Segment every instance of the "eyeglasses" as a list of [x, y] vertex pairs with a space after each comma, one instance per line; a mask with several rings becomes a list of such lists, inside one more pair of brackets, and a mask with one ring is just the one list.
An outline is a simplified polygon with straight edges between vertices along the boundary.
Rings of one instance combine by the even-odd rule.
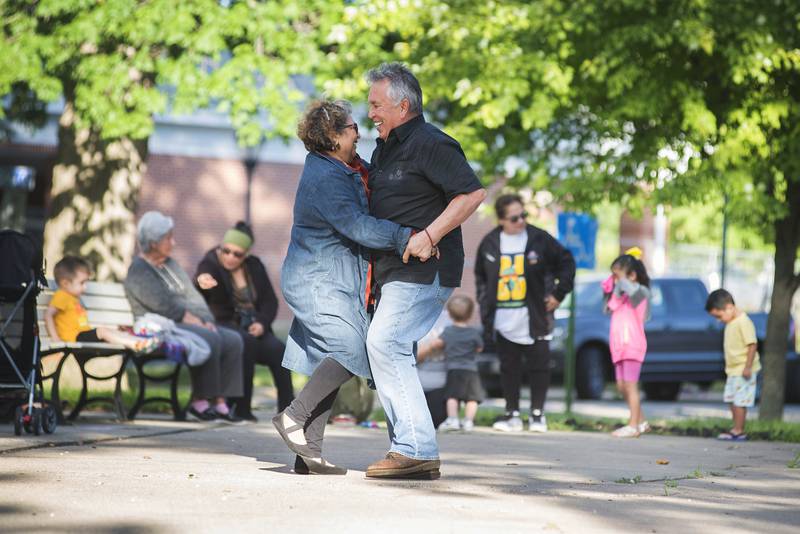
[[521, 214], [508, 217], [506, 219], [512, 223], [516, 223], [520, 220], [526, 220], [529, 214], [525, 211], [524, 210]]
[[233, 255], [235, 258], [240, 259], [244, 258], [246, 254], [246, 252], [235, 251], [230, 249], [226, 247], [220, 247], [219, 250], [223, 255]]
[[352, 128], [353, 128], [356, 134], [359, 132], [357, 123], [353, 123], [345, 125], [343, 129]]

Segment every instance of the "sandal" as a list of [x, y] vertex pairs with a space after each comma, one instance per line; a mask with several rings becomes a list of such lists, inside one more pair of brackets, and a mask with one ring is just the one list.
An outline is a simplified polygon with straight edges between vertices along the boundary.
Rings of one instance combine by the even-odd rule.
[[727, 431], [729, 432], [724, 432], [718, 435], [717, 438], [718, 440], [727, 441], [747, 441], [747, 433], [741, 433], [737, 434], [732, 431]]
[[640, 433], [637, 428], [627, 425], [626, 425], [612, 432], [612, 436], [619, 438], [634, 438], [639, 437]]
[[295, 460], [294, 470], [296, 474], [301, 474], [305, 475], [310, 474], [335, 475], [344, 475], [347, 473], [347, 469], [333, 465], [322, 458], [305, 458], [298, 455]]
[[300, 456], [307, 458], [315, 458], [317, 455], [309, 448], [307, 444], [299, 444], [294, 442], [289, 438], [289, 434], [298, 430], [304, 430], [304, 426], [295, 422], [291, 418], [291, 417], [287, 415], [285, 416], [295, 424], [288, 427], [284, 427], [283, 418], [286, 411], [282, 411], [272, 418], [272, 422], [279, 434], [290, 450]]

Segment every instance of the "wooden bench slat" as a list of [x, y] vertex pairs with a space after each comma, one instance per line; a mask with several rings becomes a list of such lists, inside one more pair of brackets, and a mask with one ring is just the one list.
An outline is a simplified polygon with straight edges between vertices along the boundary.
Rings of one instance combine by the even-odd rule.
[[125, 312], [121, 311], [108, 311], [87, 309], [89, 323], [92, 327], [103, 326], [132, 326], [134, 322], [132, 313], [129, 311]]
[[84, 296], [94, 296], [117, 297], [126, 298], [125, 290], [123, 284], [118, 283], [92, 282], [88, 282]]

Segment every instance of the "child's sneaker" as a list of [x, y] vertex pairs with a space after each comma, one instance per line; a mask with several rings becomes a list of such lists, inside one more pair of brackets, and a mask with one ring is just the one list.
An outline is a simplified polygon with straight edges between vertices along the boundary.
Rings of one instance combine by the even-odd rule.
[[459, 431], [460, 427], [458, 419], [454, 417], [449, 417], [443, 422], [442, 422], [438, 428], [439, 431], [447, 432], [448, 431]]
[[638, 430], [640, 434], [642, 434], [647, 433], [651, 431], [651, 427], [647, 421], [644, 421], [638, 425]]
[[533, 410], [529, 417], [529, 431], [533, 432], [544, 433], [548, 431], [546, 419], [544, 415], [541, 410]]
[[729, 432], [724, 432], [718, 435], [717, 438], [718, 440], [729, 441], [746, 441], [748, 436], [744, 433], [737, 434], [732, 431], [727, 431]]
[[461, 424], [461, 429], [466, 432], [471, 432], [474, 428], [474, 423], [473, 421], [468, 419], [464, 419]]
[[518, 411], [512, 411], [514, 412], [507, 413], [496, 421], [493, 425], [494, 430], [505, 432], [519, 432], [523, 430], [523, 424]]
[[612, 432], [612, 436], [620, 438], [634, 438], [639, 437], [640, 433], [637, 428], [627, 425], [626, 425]]

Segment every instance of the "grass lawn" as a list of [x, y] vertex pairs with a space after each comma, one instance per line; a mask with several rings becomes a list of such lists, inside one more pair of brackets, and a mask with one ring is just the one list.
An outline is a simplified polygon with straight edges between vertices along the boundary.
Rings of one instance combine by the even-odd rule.
[[[716, 437], [719, 433], [727, 431], [731, 428], [731, 420], [726, 418], [695, 418], [683, 420], [650, 420], [652, 428], [651, 433], [661, 435], [693, 436], [700, 437]], [[622, 419], [602, 417], [592, 417], [574, 414], [568, 415], [561, 413], [546, 413], [549, 429], [559, 431], [582, 431], [611, 432], [626, 423]], [[800, 423], [755, 420], [747, 420], [746, 430], [750, 440], [767, 441], [778, 441], [800, 443]], [[498, 416], [503, 414], [503, 410], [480, 408], [475, 419], [476, 426], [490, 427]], [[370, 419], [376, 421], [385, 421], [385, 413], [379, 408], [373, 411]]]

